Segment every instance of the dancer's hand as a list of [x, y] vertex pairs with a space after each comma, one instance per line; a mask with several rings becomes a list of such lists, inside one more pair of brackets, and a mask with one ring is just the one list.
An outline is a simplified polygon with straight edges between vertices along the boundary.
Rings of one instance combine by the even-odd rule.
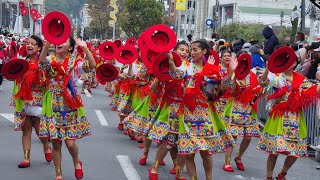
[[212, 56], [214, 55], [210, 55], [207, 62], [208, 63], [212, 65], [214, 65], [215, 61], [214, 57]]
[[230, 72], [234, 72], [238, 65], [238, 62], [236, 58], [232, 58], [230, 62], [229, 67]]

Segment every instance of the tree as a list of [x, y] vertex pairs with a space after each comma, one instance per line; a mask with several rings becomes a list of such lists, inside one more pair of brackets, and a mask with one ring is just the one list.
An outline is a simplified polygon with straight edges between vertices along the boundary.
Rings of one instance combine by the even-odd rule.
[[[100, 37], [107, 39], [111, 37], [112, 37], [112, 29], [113, 28], [108, 25], [108, 21], [111, 20], [110, 16], [110, 12], [114, 10], [110, 7], [110, 0], [86, 0], [87, 5], [88, 3], [89, 14], [91, 18], [90, 29], [90, 33], [91, 37], [94, 36], [101, 38]], [[116, 16], [117, 16], [118, 20], [119, 20], [119, 15], [120, 13], [123, 9], [124, 0], [117, 0], [116, 4], [119, 8], [119, 11]], [[119, 21], [116, 24], [116, 37], [119, 37], [120, 35]]]
[[277, 37], [278, 37], [280, 44], [287, 44], [291, 42], [291, 36], [290, 38], [292, 30], [291, 28], [282, 28]]
[[149, 27], [156, 24], [160, 24], [165, 22], [164, 9], [163, 4], [156, 0], [126, 0], [124, 7], [124, 9], [120, 16], [120, 22], [121, 28], [129, 37], [133, 37], [138, 38], [139, 35]]
[[259, 41], [259, 42], [263, 42], [264, 41], [264, 37], [262, 35], [262, 31], [264, 27], [263, 24], [255, 23], [233, 23], [226, 25], [219, 28], [218, 33], [220, 37], [225, 39], [230, 42], [231, 42], [236, 38], [241, 38], [248, 42], [249, 41], [253, 39], [255, 39]]

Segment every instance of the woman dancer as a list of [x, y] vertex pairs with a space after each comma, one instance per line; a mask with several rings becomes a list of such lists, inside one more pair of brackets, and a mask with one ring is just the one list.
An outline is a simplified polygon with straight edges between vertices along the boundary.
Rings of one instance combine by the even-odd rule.
[[[26, 49], [28, 55], [26, 59], [29, 64], [29, 69], [27, 73], [22, 77], [16, 80], [14, 86], [14, 95], [12, 99], [13, 100], [12, 104], [15, 106], [14, 121], [16, 131], [22, 130], [23, 133], [22, 138], [22, 142], [25, 160], [18, 165], [19, 168], [26, 168], [30, 166], [30, 156], [31, 142], [32, 128], [33, 126], [37, 134], [39, 137], [39, 127], [42, 109], [42, 103], [44, 92], [46, 88], [46, 84], [44, 77], [44, 72], [39, 69], [39, 51], [40, 53], [43, 45], [42, 40], [38, 37], [34, 35], [30, 36], [26, 43]], [[42, 143], [46, 161], [51, 163], [52, 159], [52, 149], [48, 143], [48, 138], [40, 138]]]
[[270, 73], [268, 69], [264, 72], [260, 78], [260, 82], [264, 84], [265, 87], [269, 86], [275, 90], [274, 94], [268, 97], [269, 103], [267, 107], [271, 107], [270, 115], [265, 126], [258, 145], [257, 149], [261, 150], [269, 154], [267, 161], [267, 180], [272, 180], [274, 170], [277, 160], [279, 154], [283, 154], [287, 156], [281, 171], [277, 176], [277, 180], [285, 180], [287, 172], [291, 168], [298, 158], [307, 156], [307, 132], [306, 121], [302, 111], [306, 107], [316, 102], [317, 94], [320, 94], [320, 85], [313, 84], [303, 76], [295, 72], [294, 71], [297, 62], [294, 62], [290, 68], [277, 75]]
[[[215, 79], [221, 79], [219, 67], [214, 65], [214, 60], [212, 56], [208, 58], [209, 52], [209, 46], [205, 40], [199, 40], [192, 43], [191, 48], [191, 54], [193, 61], [188, 68], [184, 71], [177, 69], [172, 59], [169, 60], [170, 68], [170, 75], [175, 79], [185, 79], [185, 92], [183, 98], [183, 105], [180, 109], [179, 123], [178, 150], [179, 154], [185, 154], [187, 168], [191, 180], [197, 179], [196, 169], [194, 160], [196, 152], [200, 151], [207, 180], [212, 180], [212, 153], [221, 152], [225, 149], [225, 141], [229, 141], [233, 138], [224, 133], [225, 127], [223, 122], [216, 113], [213, 112], [209, 106], [207, 100], [207, 95], [204, 90], [207, 83], [204, 79], [204, 77], [212, 77]], [[156, 163], [150, 171], [151, 174], [157, 170], [158, 166]], [[235, 70], [236, 66], [234, 61], [230, 67], [231, 70]], [[207, 58], [209, 63], [206, 63]]]
[[89, 65], [91, 68], [95, 67], [95, 62], [91, 53], [87, 48], [86, 43], [80, 40], [75, 41], [71, 36], [65, 43], [56, 46], [56, 51], [57, 55], [46, 58], [46, 57], [50, 43], [46, 44], [40, 56], [40, 61], [44, 69], [48, 72], [47, 76], [48, 84], [48, 91], [45, 93], [43, 105], [43, 119], [41, 122], [40, 137], [49, 137], [52, 139], [53, 147], [53, 157], [56, 174], [55, 180], [61, 180], [62, 178], [61, 161], [62, 157], [61, 150], [63, 139], [72, 157], [75, 171], [75, 176], [78, 180], [83, 178], [82, 161], [79, 160], [78, 148], [76, 144], [76, 139], [91, 135], [91, 131], [89, 123], [86, 117], [82, 102], [80, 96], [77, 94], [72, 81], [71, 76], [76, 55], [75, 57], [71, 55], [73, 52], [76, 44], [82, 48], [89, 60]]
[[[257, 99], [258, 95], [262, 93], [262, 88], [259, 83], [256, 75], [251, 71], [245, 78], [240, 80], [235, 78], [232, 81], [233, 72], [230, 71], [226, 81], [223, 81], [223, 84], [230, 87], [226, 94], [227, 99], [224, 99], [226, 103], [224, 107], [224, 116], [227, 128], [232, 135], [235, 140], [236, 140], [238, 136], [242, 136], [243, 138], [237, 155], [234, 160], [238, 169], [244, 172], [244, 167], [243, 163], [241, 159], [244, 153], [248, 147], [251, 141], [252, 137], [260, 137], [260, 131], [258, 123], [257, 110]], [[222, 169], [229, 172], [234, 172], [234, 170], [230, 164], [233, 147], [229, 146], [225, 154], [225, 163]], [[240, 54], [239, 52], [238, 58]]]
[[[182, 180], [186, 179], [182, 175], [184, 164], [184, 158], [180, 155], [178, 155], [177, 144], [179, 129], [178, 110], [182, 102], [183, 90], [183, 80], [179, 79], [177, 80], [171, 80], [168, 82], [161, 83], [160, 86], [164, 86], [164, 92], [161, 99], [160, 105], [157, 110], [155, 114], [151, 119], [150, 123], [152, 126], [149, 131], [148, 138], [145, 143], [144, 153], [140, 160], [140, 165], [145, 165], [146, 163], [150, 145], [152, 140], [158, 143], [161, 143], [156, 154], [155, 161], [152, 167], [157, 167], [157, 164], [163, 160], [169, 150], [175, 167], [169, 172], [172, 174], [176, 174], [176, 180]], [[188, 68], [190, 64], [187, 60], [189, 55], [189, 49], [188, 44], [184, 41], [177, 44], [174, 50], [183, 60], [183, 64], [178, 68], [184, 71]], [[158, 173], [157, 168], [153, 168], [153, 171], [149, 171], [149, 176], [151, 180], [157, 179]], [[151, 88], [157, 90], [156, 86], [158, 86], [159, 80], [153, 83]]]

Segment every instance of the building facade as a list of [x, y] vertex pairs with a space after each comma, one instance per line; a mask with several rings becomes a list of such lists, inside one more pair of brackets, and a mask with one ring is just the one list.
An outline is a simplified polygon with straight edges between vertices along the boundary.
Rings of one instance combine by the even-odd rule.
[[[233, 22], [252, 23], [259, 23], [271, 26], [281, 26], [290, 27], [291, 23], [292, 17], [300, 17], [300, 10], [301, 0], [186, 0], [186, 11], [175, 11], [175, 6], [176, 0], [171, 0], [170, 5], [171, 12], [170, 13], [170, 19], [175, 26], [175, 30], [177, 31], [178, 38], [182, 38], [185, 39], [188, 34], [192, 34], [195, 39], [199, 39], [211, 37], [212, 32], [213, 32], [220, 27]], [[309, 16], [306, 16], [306, 28], [310, 28], [310, 21]], [[205, 24], [208, 19], [212, 20], [214, 24], [210, 27]], [[298, 11], [293, 12], [294, 6], [298, 6]], [[308, 7], [309, 3], [305, 6]]]

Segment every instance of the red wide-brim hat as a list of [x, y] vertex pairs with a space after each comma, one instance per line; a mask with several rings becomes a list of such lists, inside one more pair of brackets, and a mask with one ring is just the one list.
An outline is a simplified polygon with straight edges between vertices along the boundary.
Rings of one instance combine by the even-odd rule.
[[161, 53], [157, 52], [156, 52], [150, 49], [145, 46], [141, 49], [140, 48], [141, 55], [141, 59], [142, 61], [149, 70], [151, 70], [153, 65], [154, 59]]
[[131, 37], [132, 38], [128, 38], [126, 41], [125, 45], [131, 46], [135, 47], [137, 43], [137, 40], [135, 38]]
[[122, 41], [118, 39], [114, 41], [114, 42], [118, 48], [122, 46]]
[[7, 79], [12, 81], [17, 79], [18, 78], [22, 76], [27, 72], [29, 68], [29, 64], [26, 60], [20, 59], [15, 57], [15, 58], [10, 59], [7, 63], [6, 62], [2, 69], [2, 75]]
[[49, 13], [44, 17], [42, 27], [42, 31], [44, 36], [47, 41], [53, 44], [58, 45], [65, 43], [67, 41], [71, 34], [71, 24], [67, 16], [61, 12], [57, 11], [54, 11]]
[[101, 57], [105, 60], [113, 60], [115, 57], [115, 53], [117, 48], [118, 48], [116, 44], [114, 42], [106, 41], [107, 42], [103, 42], [99, 47], [99, 52]]
[[218, 66], [220, 64], [220, 60], [219, 55], [216, 51], [212, 50], [209, 50], [209, 54], [213, 56], [214, 58], [214, 64]]
[[121, 46], [121, 47], [116, 49], [115, 55], [115, 59], [119, 62], [123, 64], [131, 64], [137, 60], [138, 58], [138, 53], [135, 47], [129, 46]]
[[27, 57], [28, 55], [26, 48], [26, 45], [23, 45], [19, 50], [19, 55], [22, 57]]
[[96, 75], [97, 79], [100, 84], [105, 85], [107, 81], [108, 82], [115, 80], [117, 77], [119, 72], [118, 69], [114, 66], [110, 64], [102, 64], [102, 65], [98, 67], [96, 71]]
[[[155, 58], [153, 63], [152, 70], [154, 76], [161, 81], [168, 81], [172, 79], [172, 78], [169, 74], [169, 67], [170, 69], [169, 63], [169, 59], [167, 53], [161, 53]], [[175, 62], [176, 67], [177, 67], [181, 66], [182, 62], [182, 60], [178, 54], [174, 52], [172, 52], [174, 62]]]
[[236, 69], [235, 70], [235, 77], [239, 80], [241, 80], [245, 78], [250, 72], [252, 65], [252, 57], [247, 53], [243, 53], [243, 55], [242, 53], [238, 59], [238, 65]]
[[144, 32], [140, 34], [138, 40], [138, 47], [140, 50], [144, 49], [146, 45], [145, 36], [145, 32]]
[[296, 59], [296, 56], [294, 51], [291, 47], [285, 46], [280, 48], [279, 48], [273, 52], [270, 56], [268, 60], [268, 68], [270, 72], [275, 73], [281, 73], [285, 71], [292, 66]]
[[175, 46], [177, 41], [177, 38], [175, 32], [167, 26], [162, 24], [157, 24], [159, 25], [150, 26], [145, 33], [145, 40], [148, 47], [154, 51], [159, 52], [168, 52], [172, 50]]

